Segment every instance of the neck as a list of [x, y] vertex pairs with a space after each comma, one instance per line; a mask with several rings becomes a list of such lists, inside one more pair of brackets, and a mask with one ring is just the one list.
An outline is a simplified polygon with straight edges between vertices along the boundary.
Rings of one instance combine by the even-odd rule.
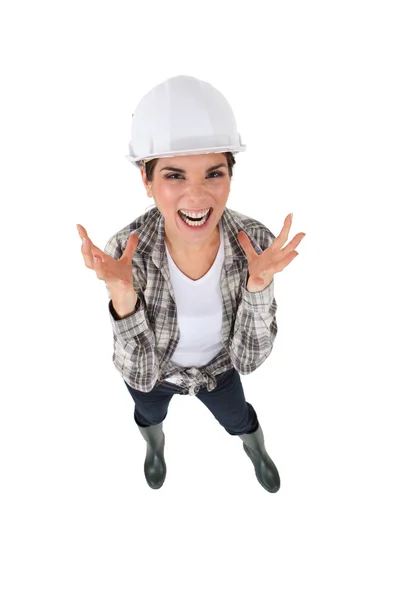
[[167, 245], [169, 251], [171, 255], [189, 257], [194, 257], [196, 258], [206, 256], [214, 251], [216, 247], [219, 247], [220, 243], [220, 238], [219, 225], [215, 229], [213, 234], [210, 239], [205, 241], [201, 246], [194, 246], [188, 245], [184, 246], [175, 244], [168, 236], [167, 232], [165, 230], [165, 241]]

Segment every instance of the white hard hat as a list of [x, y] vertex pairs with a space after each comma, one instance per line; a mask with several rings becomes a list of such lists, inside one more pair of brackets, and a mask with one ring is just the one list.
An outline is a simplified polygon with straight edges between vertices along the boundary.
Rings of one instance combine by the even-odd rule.
[[194, 154], [218, 153], [227, 152], [237, 153], [245, 150], [246, 146], [242, 144], [232, 109], [225, 97], [215, 88], [208, 83], [191, 76], [179, 75], [166, 80], [155, 87], [141, 99], [132, 117], [131, 138], [127, 159], [140, 168], [140, 160]]

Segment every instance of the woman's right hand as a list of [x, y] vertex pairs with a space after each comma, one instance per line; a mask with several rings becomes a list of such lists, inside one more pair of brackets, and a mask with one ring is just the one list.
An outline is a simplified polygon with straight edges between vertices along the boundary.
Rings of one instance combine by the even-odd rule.
[[[114, 289], [130, 291], [134, 291], [133, 282], [132, 259], [138, 245], [139, 239], [138, 234], [131, 234], [128, 239], [124, 252], [119, 260], [113, 258], [103, 252], [91, 242], [84, 227], [77, 223], [77, 229], [82, 242], [82, 253], [86, 267], [95, 271], [98, 279], [105, 281], [109, 289]], [[98, 262], [95, 261], [95, 257], [99, 258]]]

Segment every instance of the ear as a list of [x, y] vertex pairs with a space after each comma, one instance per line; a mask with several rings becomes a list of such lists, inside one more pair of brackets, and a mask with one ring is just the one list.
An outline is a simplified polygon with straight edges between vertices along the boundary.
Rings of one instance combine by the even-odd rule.
[[140, 170], [141, 171], [142, 181], [145, 187], [146, 191], [148, 197], [151, 198], [153, 197], [152, 186], [152, 182], [151, 184], [146, 176], [146, 172], [145, 169], [141, 167]]
[[145, 169], [142, 167], [140, 167], [140, 171], [143, 183], [146, 189], [149, 183], [147, 178], [146, 175]]

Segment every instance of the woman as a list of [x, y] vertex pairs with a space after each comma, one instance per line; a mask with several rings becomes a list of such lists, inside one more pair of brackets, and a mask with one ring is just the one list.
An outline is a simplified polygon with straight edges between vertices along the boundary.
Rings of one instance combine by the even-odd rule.
[[239, 373], [248, 375], [261, 365], [271, 352], [277, 332], [273, 275], [283, 270], [297, 254], [295, 250], [305, 233], [297, 234], [284, 249], [291, 224], [291, 214], [286, 217], [282, 231], [277, 238], [261, 223], [250, 217], [226, 208], [236, 153], [244, 150], [231, 107], [221, 93], [209, 84], [192, 77], [178, 76], [164, 81], [142, 98], [133, 117], [128, 160], [138, 167], [149, 197], [154, 196], [156, 207], [142, 215], [111, 237], [103, 252], [91, 242], [84, 228], [77, 224], [85, 265], [106, 283], [114, 341], [113, 361], [135, 403], [134, 419], [147, 443], [144, 471], [148, 485], [155, 490], [162, 486], [166, 476], [164, 453], [165, 438], [162, 425], [174, 394], [196, 394], [227, 432], [242, 439], [245, 452], [252, 461], [258, 481], [268, 491], [274, 493], [281, 487], [278, 470], [265, 449], [263, 433], [253, 406], [245, 400]]

